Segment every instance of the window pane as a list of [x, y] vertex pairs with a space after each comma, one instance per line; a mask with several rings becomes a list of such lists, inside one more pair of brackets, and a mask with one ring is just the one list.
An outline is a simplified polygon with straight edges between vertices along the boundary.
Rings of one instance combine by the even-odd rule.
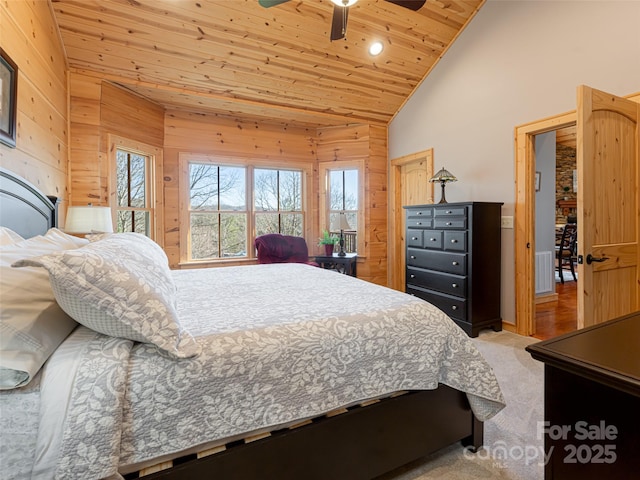
[[146, 178], [146, 157], [135, 154], [129, 154], [130, 160], [130, 195], [129, 206], [139, 208], [143, 208], [147, 207], [146, 202], [145, 182]]
[[254, 174], [254, 203], [256, 211], [277, 211], [278, 207], [277, 187], [278, 183], [278, 170], [255, 169]]
[[303, 214], [281, 214], [281, 233], [285, 235], [299, 236], [303, 235]]
[[341, 210], [344, 208], [343, 203], [343, 189], [344, 185], [343, 178], [343, 170], [332, 170], [329, 174], [330, 176], [329, 181], [330, 193], [329, 191], [330, 199], [330, 210]]
[[[345, 203], [344, 210], [356, 210], [358, 207], [358, 170], [344, 170], [344, 199]], [[350, 221], [349, 222], [353, 228], [353, 226]]]
[[221, 166], [219, 169], [220, 210], [243, 211], [247, 210], [246, 199], [246, 181], [245, 168], [241, 167], [233, 167]]
[[274, 233], [279, 233], [279, 213], [260, 213], [255, 215], [256, 221], [256, 236], [260, 236], [265, 234]]
[[214, 165], [192, 163], [189, 167], [190, 169], [190, 206], [191, 210], [218, 210], [218, 167]]
[[280, 203], [279, 207], [281, 211], [302, 211], [302, 172], [298, 171], [280, 171], [279, 193]]
[[118, 210], [117, 212], [116, 227], [116, 231], [120, 233], [127, 232], [132, 232], [133, 218], [133, 211], [128, 211]]
[[117, 206], [124, 207], [128, 206], [129, 191], [128, 186], [128, 167], [127, 152], [117, 150], [116, 155], [116, 188]]
[[191, 257], [194, 259], [219, 258], [219, 252], [218, 214], [200, 213], [191, 213]]
[[232, 214], [226, 213], [220, 215], [221, 223], [221, 249], [223, 257], [243, 257], [247, 255], [247, 214]]

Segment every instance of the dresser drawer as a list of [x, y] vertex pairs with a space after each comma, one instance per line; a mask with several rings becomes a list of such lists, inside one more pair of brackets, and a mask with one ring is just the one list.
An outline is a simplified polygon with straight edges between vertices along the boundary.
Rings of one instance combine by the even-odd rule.
[[407, 237], [406, 242], [408, 247], [416, 247], [423, 248], [423, 231], [415, 229], [407, 229]]
[[466, 321], [467, 315], [466, 301], [465, 299], [417, 287], [407, 286], [407, 293], [414, 295], [427, 301], [442, 310], [446, 314], [452, 318]]
[[411, 217], [407, 219], [407, 228], [432, 228], [432, 218]]
[[467, 229], [467, 219], [464, 217], [452, 217], [450, 218], [435, 218], [433, 228], [451, 229]]
[[425, 248], [436, 249], [441, 250], [443, 246], [443, 232], [439, 230], [426, 230], [423, 234], [423, 247]]
[[406, 216], [407, 214], [407, 218], [429, 218], [429, 219], [433, 217], [433, 208], [426, 207], [426, 208], [411, 209], [407, 209]]
[[465, 276], [467, 273], [467, 255], [460, 253], [451, 253], [439, 251], [428, 250], [424, 250], [413, 248], [407, 248], [407, 266], [416, 266], [422, 268], [446, 272]]
[[442, 217], [447, 217], [458, 216], [467, 217], [467, 206], [443, 206], [441, 207], [434, 207], [434, 212], [433, 214], [435, 218]]
[[466, 296], [466, 285], [467, 277], [428, 270], [412, 267], [407, 267], [406, 276], [406, 282], [411, 285], [424, 287], [453, 295], [462, 297]]
[[443, 249], [450, 251], [458, 251], [467, 252], [467, 231], [444, 231], [444, 236]]

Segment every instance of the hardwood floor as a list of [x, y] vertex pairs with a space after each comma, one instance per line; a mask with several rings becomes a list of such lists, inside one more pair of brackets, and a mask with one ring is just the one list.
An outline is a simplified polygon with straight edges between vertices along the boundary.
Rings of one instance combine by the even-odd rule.
[[565, 281], [565, 283], [556, 283], [556, 291], [558, 294], [558, 301], [536, 305], [536, 332], [533, 337], [543, 340], [557, 336], [577, 329], [577, 281]]

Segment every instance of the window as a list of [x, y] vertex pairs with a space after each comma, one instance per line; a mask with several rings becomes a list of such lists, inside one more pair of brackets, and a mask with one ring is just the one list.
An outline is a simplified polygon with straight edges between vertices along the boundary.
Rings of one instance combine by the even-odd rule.
[[344, 212], [349, 228], [344, 230], [345, 240], [345, 251], [349, 253], [354, 252], [364, 252], [364, 244], [362, 236], [357, 234], [363, 231], [363, 210], [361, 206], [364, 193], [362, 176], [363, 168], [362, 162], [341, 162], [320, 163], [320, 176], [326, 180], [321, 187], [321, 194], [325, 199], [325, 210], [321, 211], [320, 218], [321, 229], [326, 229], [335, 234], [340, 234], [340, 214]]
[[120, 149], [117, 149], [116, 154], [116, 232], [136, 232], [151, 237], [152, 225], [152, 213], [149, 184], [150, 184], [150, 160], [148, 156]]
[[278, 233], [306, 237], [304, 207], [307, 202], [304, 186], [312, 171], [311, 167], [303, 166], [299, 168], [260, 166], [241, 164], [234, 159], [227, 159], [184, 153], [181, 157], [181, 189], [189, 195], [181, 209], [181, 257], [183, 262], [202, 261], [237, 260], [254, 258], [254, 237], [269, 233]]
[[256, 236], [272, 233], [280, 233], [286, 235], [303, 236], [304, 217], [302, 210], [302, 171], [255, 168], [254, 173], [254, 208], [255, 214]]
[[162, 211], [162, 199], [157, 197], [156, 192], [162, 188], [162, 148], [156, 147], [112, 135], [109, 135], [109, 155], [110, 175], [109, 204], [112, 209], [114, 217], [114, 227], [117, 232], [135, 232], [143, 234], [151, 238], [162, 246], [163, 242], [162, 231], [162, 218], [156, 217], [156, 212]]
[[245, 257], [248, 251], [247, 244], [248, 218], [247, 205], [246, 168], [242, 167], [197, 163], [189, 163], [190, 259], [197, 260], [236, 257]]

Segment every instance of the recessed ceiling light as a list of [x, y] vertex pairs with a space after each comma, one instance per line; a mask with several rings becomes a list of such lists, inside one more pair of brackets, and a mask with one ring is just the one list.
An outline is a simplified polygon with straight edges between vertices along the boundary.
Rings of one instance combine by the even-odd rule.
[[370, 55], [375, 56], [379, 55], [383, 50], [384, 47], [381, 41], [375, 41], [370, 45], [369, 50], [368, 50]]

